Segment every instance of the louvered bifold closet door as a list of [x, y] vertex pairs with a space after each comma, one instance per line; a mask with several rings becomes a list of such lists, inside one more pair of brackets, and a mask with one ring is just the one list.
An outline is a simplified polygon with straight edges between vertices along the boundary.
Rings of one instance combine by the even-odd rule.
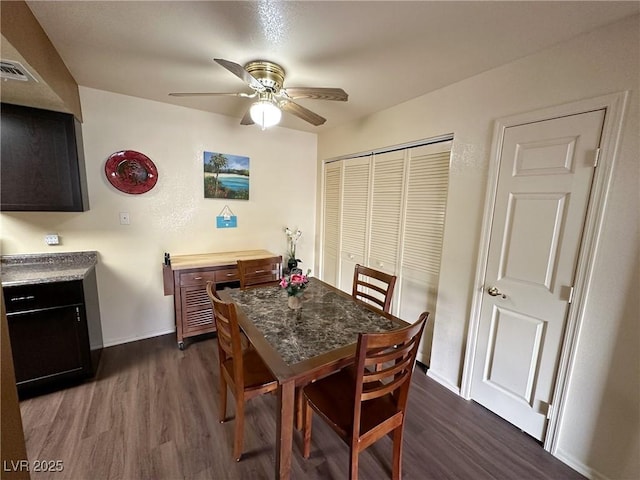
[[[451, 142], [426, 146], [409, 149], [405, 209], [405, 220], [401, 254], [399, 315], [402, 319], [417, 318], [422, 311], [429, 311], [434, 317], [437, 295], [445, 219], [449, 172]], [[429, 363], [433, 331], [432, 323], [424, 333], [419, 352], [419, 360], [428, 365]]]
[[422, 279], [429, 275], [438, 276], [439, 272], [445, 219], [449, 169], [450, 152], [429, 153], [433, 146], [412, 148], [409, 152], [409, 163], [405, 220], [406, 222], [403, 245], [403, 273]]
[[369, 195], [371, 156], [351, 159], [343, 161], [344, 167], [343, 176], [341, 237], [340, 266], [340, 278], [339, 287], [350, 294], [352, 287], [355, 264], [365, 264], [368, 227], [369, 207]]
[[333, 162], [324, 165], [323, 210], [323, 241], [322, 274], [321, 278], [325, 281], [333, 285], [337, 285], [338, 275], [338, 263], [340, 243], [341, 196], [342, 172], [342, 162]]
[[373, 166], [373, 174], [369, 258], [368, 265], [372, 268], [393, 274], [397, 274], [398, 268], [398, 257], [402, 224], [403, 193], [404, 189], [405, 150], [397, 151], [374, 155]]

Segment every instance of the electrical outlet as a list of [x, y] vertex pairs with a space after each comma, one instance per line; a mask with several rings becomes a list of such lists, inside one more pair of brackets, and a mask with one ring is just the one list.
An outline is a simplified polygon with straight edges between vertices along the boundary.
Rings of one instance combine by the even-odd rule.
[[119, 214], [120, 224], [123, 225], [128, 225], [130, 224], [130, 220], [129, 213], [127, 212], [120, 212]]
[[48, 234], [46, 235], [45, 236], [45, 243], [48, 245], [59, 245], [59, 238], [58, 234]]

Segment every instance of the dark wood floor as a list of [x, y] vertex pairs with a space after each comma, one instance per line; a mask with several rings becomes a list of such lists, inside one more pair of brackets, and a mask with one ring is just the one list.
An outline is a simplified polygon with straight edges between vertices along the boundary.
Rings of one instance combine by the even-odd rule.
[[[274, 478], [275, 396], [265, 395], [250, 402], [246, 411], [245, 454], [239, 464], [232, 459], [233, 420], [221, 425], [217, 420], [218, 379], [215, 338], [210, 338], [190, 343], [184, 351], [179, 350], [172, 334], [105, 349], [96, 378], [81, 385], [22, 401], [21, 406], [29, 460], [61, 460], [65, 468], [61, 473], [32, 474], [33, 479], [187, 479], [229, 480]], [[404, 479], [578, 479], [583, 477], [547, 453], [531, 438], [476, 404], [459, 398], [417, 370], [414, 375], [406, 426], [403, 462]], [[292, 479], [346, 479], [348, 474], [348, 451], [332, 431], [316, 418], [314, 425], [311, 459], [305, 461], [301, 456], [299, 432], [294, 435]], [[360, 455], [361, 480], [386, 478], [390, 475], [391, 441], [386, 437]]]

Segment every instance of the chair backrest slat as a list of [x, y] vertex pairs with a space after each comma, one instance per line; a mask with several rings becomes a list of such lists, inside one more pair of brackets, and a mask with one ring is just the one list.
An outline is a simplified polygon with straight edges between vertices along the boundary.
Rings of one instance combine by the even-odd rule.
[[369, 390], [363, 390], [363, 391], [360, 397], [361, 401], [366, 401], [381, 397], [393, 392], [399, 388], [405, 383], [407, 379], [407, 375], [402, 375], [397, 377], [397, 379], [385, 384], [381, 384], [382, 386]]
[[404, 368], [405, 368], [409, 358], [405, 358], [403, 362], [394, 363], [387, 367], [380, 370], [376, 370], [370, 373], [365, 373], [363, 377], [363, 381], [365, 384], [374, 382], [378, 383], [382, 381], [387, 380], [387, 382], [389, 378], [397, 373], [401, 373]]
[[395, 347], [390, 349], [380, 350], [371, 349], [371, 354], [366, 357], [365, 361], [365, 365], [369, 366], [374, 365], [383, 364], [395, 360], [400, 357], [407, 354], [410, 350], [413, 344], [414, 343], [406, 343], [403, 348]]

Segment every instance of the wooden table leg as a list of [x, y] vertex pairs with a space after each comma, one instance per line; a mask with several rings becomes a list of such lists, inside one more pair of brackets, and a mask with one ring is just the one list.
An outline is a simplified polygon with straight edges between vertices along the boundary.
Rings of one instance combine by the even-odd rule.
[[278, 390], [277, 432], [276, 437], [276, 479], [287, 480], [290, 478], [291, 467], [292, 447], [295, 398], [295, 381], [288, 381], [282, 384]]

